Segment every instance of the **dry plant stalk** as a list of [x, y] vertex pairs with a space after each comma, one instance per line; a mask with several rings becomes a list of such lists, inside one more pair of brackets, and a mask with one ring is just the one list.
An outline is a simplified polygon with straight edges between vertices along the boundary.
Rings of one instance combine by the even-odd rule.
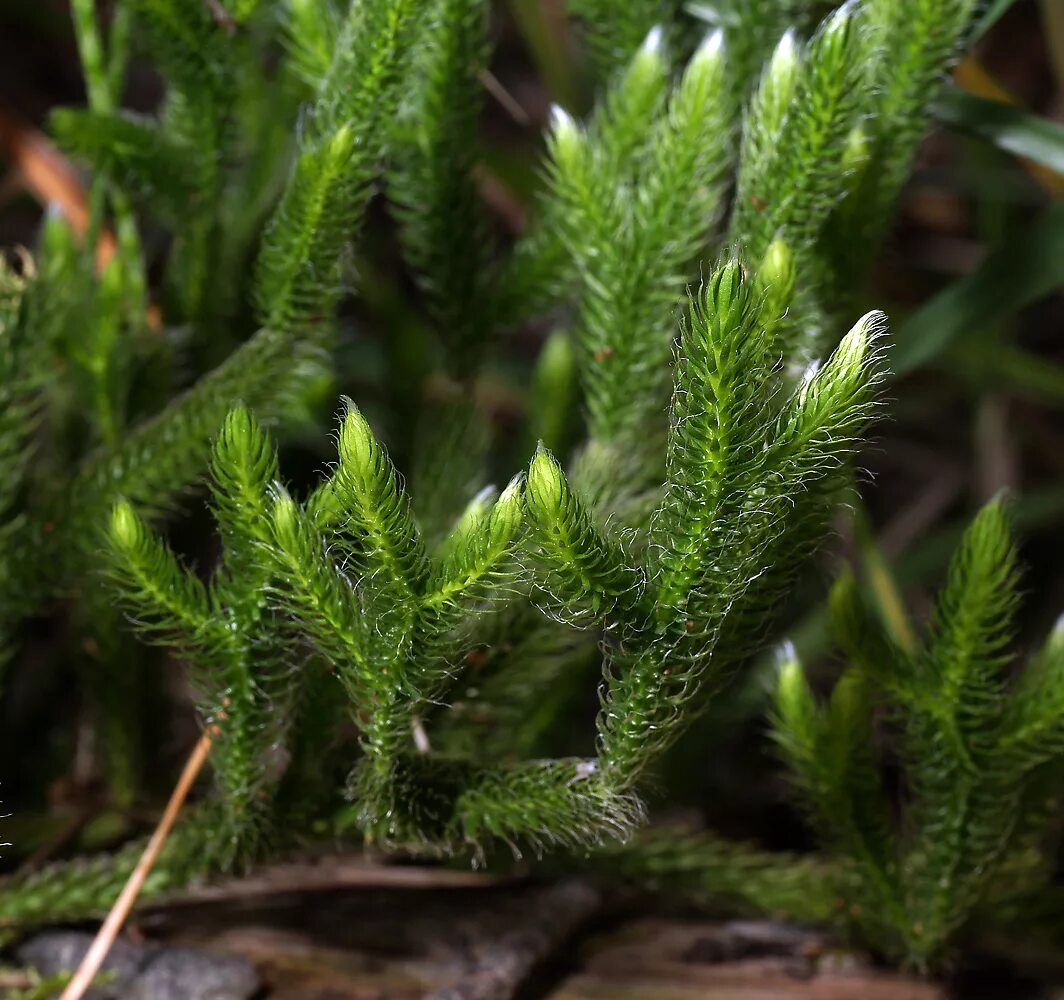
[[173, 827], [183, 804], [210, 753], [213, 740], [213, 731], [207, 728], [201, 736], [187, 762], [156, 828], [141, 857], [83, 959], [77, 971], [61, 995], [60, 1000], [80, 1000], [90, 986], [113, 945], [119, 931], [127, 918]]

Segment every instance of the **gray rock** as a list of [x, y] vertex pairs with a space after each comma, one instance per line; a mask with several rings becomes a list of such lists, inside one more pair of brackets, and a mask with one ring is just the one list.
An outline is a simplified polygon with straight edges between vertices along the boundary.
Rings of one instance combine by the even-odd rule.
[[[21, 964], [35, 968], [45, 977], [76, 969], [92, 942], [93, 934], [77, 931], [46, 931], [35, 935], [22, 943], [16, 950], [16, 957]], [[90, 989], [85, 995], [88, 1000], [112, 1000], [121, 996], [138, 974], [143, 959], [144, 947], [119, 938], [113, 945], [101, 968], [101, 976], [107, 975], [102, 987]]]
[[254, 969], [246, 959], [235, 956], [221, 955], [185, 948], [165, 948], [153, 952], [122, 1000], [246, 1000], [259, 989], [259, 979]]
[[[109, 974], [103, 983], [85, 995], [92, 1000], [247, 1000], [259, 990], [259, 979], [252, 965], [243, 958], [184, 948], [145, 945], [119, 939], [115, 943], [103, 965], [102, 972]], [[21, 944], [15, 953], [22, 964], [36, 968], [44, 976], [75, 969], [92, 943], [93, 935], [75, 931], [48, 931], [36, 935]]]

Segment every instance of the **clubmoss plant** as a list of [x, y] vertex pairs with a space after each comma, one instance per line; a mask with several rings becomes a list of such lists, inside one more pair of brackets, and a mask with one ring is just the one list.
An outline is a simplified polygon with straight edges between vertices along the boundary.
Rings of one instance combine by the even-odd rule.
[[[955, 555], [925, 638], [915, 649], [899, 649], [862, 601], [851, 577], [841, 579], [831, 601], [832, 621], [849, 663], [824, 706], [818, 705], [795, 658], [788, 656], [781, 663], [773, 729], [795, 779], [796, 792], [819, 836], [841, 862], [839, 891], [860, 934], [893, 956], [925, 968], [980, 911], [1041, 886], [1048, 876], [1045, 848], [1055, 787], [1049, 776], [1059, 768], [1063, 746], [1060, 704], [1064, 649], [1059, 628], [1013, 680], [1005, 675], [1019, 591], [1018, 565], [1002, 502], [987, 505], [970, 526]], [[904, 774], [902, 802], [897, 809], [884, 789], [877, 752], [876, 729], [884, 727], [893, 735]]]
[[[434, 551], [426, 546], [393, 466], [362, 414], [350, 404], [339, 429], [337, 464], [327, 481], [300, 504], [280, 486], [273, 448], [246, 409], [231, 412], [214, 447], [212, 490], [224, 546], [222, 562], [208, 588], [186, 569], [125, 500], [114, 506], [110, 524], [112, 566], [124, 600], [143, 630], [175, 646], [197, 668], [205, 718], [218, 729], [216, 817], [235, 856], [258, 856], [270, 839], [277, 748], [297, 739], [293, 687], [326, 684], [347, 701], [359, 736], [347, 789], [353, 804], [341, 819], [382, 844], [415, 852], [484, 854], [495, 844], [585, 847], [625, 837], [640, 817], [639, 780], [695, 716], [699, 694], [744, 660], [759, 634], [748, 619], [768, 615], [845, 482], [844, 453], [866, 419], [876, 378], [876, 315], [860, 320], [825, 365], [787, 394], [754, 283], [733, 260], [716, 270], [695, 303], [679, 349], [666, 487], [646, 532], [622, 538], [596, 521], [552, 454], [540, 448], [524, 480], [517, 478], [497, 497], [479, 494]], [[524, 599], [544, 611], [555, 628], [581, 628], [603, 637], [603, 698], [594, 757], [496, 761], [433, 751], [434, 731], [485, 617]], [[298, 634], [308, 639], [316, 656], [299, 658], [291, 650]], [[524, 664], [510, 656], [497, 669], [518, 672]], [[327, 788], [319, 808], [328, 810], [336, 792]]]
[[[638, 827], [653, 770], [720, 688], [770, 641], [779, 611], [853, 484], [852, 459], [875, 409], [885, 317], [853, 309], [840, 261], [853, 240], [879, 236], [910, 161], [936, 81], [962, 42], [969, 7], [901, 0], [926, 38], [913, 45], [887, 3], [845, 4], [816, 28], [804, 3], [767, 3], [764, 23], [733, 3], [706, 37], [678, 3], [575, 4], [601, 84], [589, 115], [555, 107], [546, 128], [541, 190], [528, 228], [507, 247], [484, 205], [479, 111], [492, 34], [487, 0], [284, 0], [135, 0], [103, 32], [88, 2], [73, 5], [90, 106], [54, 115], [56, 139], [93, 170], [92, 223], [83, 244], [56, 218], [44, 226], [36, 261], [0, 275], [1, 499], [0, 624], [10, 645], [16, 619], [63, 595], [84, 617], [118, 598], [134, 629], [97, 615], [117, 642], [134, 630], [188, 669], [202, 723], [216, 731], [212, 787], [160, 859], [148, 891], [163, 891], [220, 868], [238, 869], [314, 835], [353, 836], [405, 852], [486, 862], [506, 854], [619, 850]], [[395, 324], [375, 359], [386, 372], [365, 401], [343, 403], [335, 463], [312, 489], [288, 480], [267, 422], [290, 426], [319, 372], [366, 346], [343, 308], [355, 271], [376, 276], [382, 231], [401, 257], [401, 295], [371, 290]], [[0, 896], [0, 920], [17, 925], [101, 908], [134, 857], [129, 847], [113, 856], [15, 878]], [[529, 447], [500, 477], [478, 387], [496, 375], [506, 333], [536, 318], [549, 326], [519, 438]], [[206, 470], [221, 549], [208, 574], [183, 562], [158, 526]], [[158, 114], [134, 117], [118, 106], [127, 54], [141, 43], [167, 84]], [[785, 858], [746, 899], [796, 901], [820, 866]], [[599, 711], [573, 738], [559, 739], [556, 722], [598, 687]], [[772, 868], [762, 853], [727, 845], [717, 854], [752, 872]], [[119, 692], [121, 658], [106, 655], [90, 688]], [[139, 234], [143, 220], [165, 229], [168, 252], [149, 260]], [[117, 697], [106, 711], [120, 737], [136, 707]], [[956, 925], [929, 902], [928, 941]], [[99, 272], [91, 250], [113, 231], [115, 254]], [[61, 443], [40, 467], [25, 457], [39, 441]], [[85, 583], [103, 569], [110, 586], [92, 598]], [[367, 207], [378, 193], [382, 216], [366, 234]], [[406, 404], [384, 417], [379, 396]], [[179, 386], [182, 365], [198, 376]]]

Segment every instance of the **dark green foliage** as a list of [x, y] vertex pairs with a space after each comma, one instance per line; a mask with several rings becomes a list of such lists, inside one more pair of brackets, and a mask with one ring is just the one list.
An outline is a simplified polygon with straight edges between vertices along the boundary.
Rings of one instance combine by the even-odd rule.
[[181, 149], [182, 176], [195, 194], [191, 210], [182, 216], [170, 285], [175, 305], [184, 318], [203, 321], [216, 318], [222, 242], [219, 214], [226, 180], [224, 169], [235, 139], [232, 128], [233, 99], [238, 62], [237, 50], [220, 19], [213, 17], [207, 5], [181, 0], [132, 0], [132, 13], [143, 29], [148, 46], [167, 83], [167, 97], [161, 120], [163, 140]]
[[[48, 216], [42, 229], [35, 266], [24, 268], [18, 299], [4, 314], [5, 416], [11, 426], [0, 434], [5, 488], [0, 611], [1, 647], [8, 646], [21, 618], [49, 607], [56, 597], [77, 597], [76, 621], [89, 633], [71, 658], [96, 703], [114, 794], [126, 802], [135, 794], [132, 761], [140, 752], [136, 735], [141, 672], [121, 662], [135, 653], [122, 643], [120, 624], [96, 582], [104, 523], [115, 500], [122, 496], [152, 516], [172, 511], [203, 470], [212, 439], [232, 405], [241, 400], [267, 420], [298, 408], [312, 380], [321, 377], [346, 243], [356, 229], [384, 148], [369, 151], [351, 137], [388, 114], [385, 104], [344, 91], [364, 119], [350, 118], [323, 135], [324, 154], [284, 183], [297, 108], [287, 86], [275, 86], [257, 44], [262, 38], [250, 4], [235, 12], [240, 31], [198, 2], [151, 0], [126, 6], [103, 32], [90, 2], [74, 4], [75, 25], [90, 99], [88, 110], [57, 112], [53, 121], [60, 141], [94, 168], [87, 249], [61, 218]], [[377, 19], [350, 29], [350, 37], [378, 62], [360, 68], [366, 88], [394, 87], [405, 47], [407, 16], [385, 4]], [[130, 116], [118, 108], [131, 28], [157, 61], [166, 85], [166, 99], [156, 118]], [[173, 230], [158, 306], [150, 304], [134, 202]], [[278, 323], [259, 331], [244, 296], [259, 231], [278, 197], [281, 202], [258, 257], [272, 266], [268, 316]], [[38, 444], [40, 461], [25, 464], [30, 443]], [[101, 239], [98, 257], [91, 249], [108, 225], [115, 236]], [[364, 37], [382, 26], [388, 37]]]
[[862, 204], [865, 226], [864, 235], [873, 243], [887, 224], [894, 201], [907, 176], [923, 131], [921, 122], [954, 60], [958, 58], [980, 6], [978, 0], [921, 0], [903, 4], [885, 0], [865, 0], [865, 15], [870, 29], [872, 50], [875, 54], [876, 115], [871, 120], [875, 145], [868, 175], [869, 201]]
[[482, 85], [480, 77], [487, 64], [487, 0], [433, 0], [422, 28], [421, 43], [412, 55], [415, 69], [412, 92], [402, 109], [397, 142], [396, 168], [389, 180], [389, 192], [401, 221], [406, 255], [425, 288], [435, 322], [446, 345], [447, 362], [455, 377], [468, 377], [481, 356], [493, 320], [483, 303], [491, 260], [492, 241], [480, 205], [473, 172]]
[[558, 730], [566, 726], [574, 699], [583, 692], [587, 676], [593, 673], [599, 659], [597, 633], [590, 629], [575, 630], [546, 617], [531, 604], [515, 603], [483, 621], [476, 634], [477, 644], [470, 652], [470, 676], [456, 690], [450, 711], [439, 719], [439, 735], [433, 738], [443, 749], [484, 761], [520, 760], [547, 752]]
[[[1008, 683], [1003, 673], [1018, 593], [1017, 564], [1002, 503], [987, 505], [968, 530], [954, 558], [925, 641], [912, 654], [894, 647], [863, 603], [851, 579], [842, 581], [832, 601], [833, 618], [851, 662], [825, 707], [818, 707], [795, 660], [788, 658], [781, 668], [775, 729], [815, 828], [850, 866], [849, 887], [844, 890], [856, 926], [877, 946], [920, 967], [940, 958], [953, 936], [985, 906], [990, 913], [1011, 878], [1010, 893], [1044, 877], [1044, 869], [1029, 862], [1045, 829], [1045, 764], [1060, 761], [1059, 638], [1055, 633], [1018, 680]], [[906, 773], [903, 820], [897, 828], [881, 779], [875, 751], [878, 705], [889, 705], [896, 720], [899, 751]]]
[[781, 234], [789, 244], [803, 250], [812, 243], [841, 190], [837, 156], [865, 104], [865, 51], [856, 15], [846, 7], [826, 21], [804, 51], [792, 35], [785, 35], [766, 69], [747, 120], [732, 234], [759, 260], [774, 237]]
[[[0, 930], [106, 913], [113, 903], [144, 850], [144, 842], [133, 841], [118, 851], [51, 865], [8, 879], [0, 896]], [[201, 875], [211, 867], [216, 838], [213, 817], [209, 811], [204, 810], [189, 816], [174, 832], [163, 847], [160, 863], [153, 868], [144, 887], [145, 898], [151, 899], [179, 889]]]
[[653, 34], [609, 94], [603, 110], [587, 133], [557, 110], [551, 140], [552, 184], [561, 236], [582, 285], [574, 337], [583, 356], [581, 369], [591, 437], [603, 440], [626, 439], [629, 444], [661, 410], [661, 399], [667, 391], [674, 308], [713, 224], [730, 150], [728, 108], [724, 92], [724, 54], [719, 36], [711, 36], [698, 51], [670, 95], [667, 82], [668, 64], [660, 34]]
[[673, 410], [665, 494], [651, 521], [650, 577], [657, 586], [652, 626], [621, 645], [600, 722], [604, 753], [625, 781], [635, 777], [652, 757], [677, 737], [699, 688], [718, 683], [750, 653], [781, 593], [821, 533], [846, 473], [840, 460], [868, 415], [869, 394], [876, 380], [874, 341], [878, 319], [872, 314], [854, 327], [822, 370], [807, 377], [772, 418], [781, 382], [770, 334], [752, 306], [751, 291], [739, 265], [729, 262], [711, 277], [682, 341]]
[[371, 0], [352, 5], [338, 34], [333, 59], [317, 90], [317, 98], [309, 113], [305, 139], [281, 199], [266, 230], [255, 276], [255, 296], [261, 323], [286, 330], [328, 323], [342, 290], [343, 249], [352, 236], [371, 192], [371, 185], [384, 154], [383, 137], [398, 104], [398, 80], [411, 41], [413, 4], [407, 0]]
[[[376, 841], [432, 853], [486, 850], [496, 839], [541, 850], [554, 843], [575, 847], [622, 835], [641, 814], [636, 781], [690, 722], [697, 691], [728, 664], [713, 657], [716, 634], [741, 609], [749, 579], [786, 560], [778, 549], [787, 511], [763, 518], [778, 488], [781, 501], [807, 488], [828, 508], [831, 494], [816, 490], [826, 465], [838, 476], [845, 445], [867, 417], [866, 396], [875, 382], [870, 319], [859, 324], [825, 367], [779, 407], [771, 366], [746, 391], [761, 395], [760, 409], [718, 407], [720, 428], [750, 426], [749, 449], [720, 449], [709, 478], [695, 428], [712, 398], [692, 373], [711, 359], [742, 357], [743, 341], [771, 342], [740, 265], [728, 261], [714, 274], [680, 352], [676, 407], [704, 404], [676, 421], [665, 496], [654, 524], [673, 512], [672, 544], [687, 546], [681, 558], [634, 536], [623, 541], [599, 523], [548, 451], [536, 453], [525, 484], [518, 478], [500, 495], [478, 494], [434, 551], [427, 548], [393, 464], [360, 411], [349, 403], [338, 437], [338, 461], [326, 484], [301, 505], [277, 484], [274, 453], [244, 409], [229, 414], [214, 450], [215, 509], [226, 549], [214, 582], [205, 590], [123, 504], [112, 515], [111, 538], [126, 600], [151, 630], [172, 630], [187, 659], [210, 668], [204, 712], [219, 728], [218, 773], [223, 813], [230, 816], [234, 852], [255, 829], [268, 834], [268, 820], [256, 820], [253, 807], [267, 810], [275, 783], [264, 751], [301, 735], [279, 729], [291, 687], [273, 664], [284, 660], [290, 620], [310, 640], [340, 682], [362, 739], [349, 782], [353, 822]], [[515, 556], [524, 520], [531, 600], [555, 620], [604, 630], [606, 693], [599, 725], [600, 755], [597, 759], [523, 760], [514, 745], [535, 745], [516, 730], [494, 760], [452, 751], [443, 703], [470, 663], [461, 655], [485, 638], [477, 619], [490, 619], [521, 595], [525, 582]], [[729, 507], [740, 484], [761, 493], [760, 511]], [[520, 643], [499, 662], [499, 674], [530, 669]], [[708, 524], [732, 522], [716, 548], [699, 530], [701, 508]], [[658, 581], [674, 596], [662, 604]], [[436, 728], [444, 733], [440, 751], [434, 750]]]
[[475, 495], [491, 488], [486, 486], [487, 464], [491, 442], [491, 428], [476, 401], [464, 395], [461, 386], [442, 381], [441, 399], [433, 399], [425, 401], [416, 432], [416, 451], [412, 460], [411, 481], [412, 491], [418, 499], [416, 514], [429, 548], [439, 545]]
[[[212, 788], [156, 867], [152, 893], [222, 868], [238, 869], [313, 834], [348, 836], [415, 854], [486, 862], [501, 853], [596, 852], [596, 866], [807, 920], [839, 921], [836, 897], [860, 901], [862, 929], [885, 948], [927, 962], [1037, 839], [1059, 747], [1060, 644], [1054, 640], [1008, 698], [999, 678], [1015, 571], [997, 507], [981, 519], [963, 548], [925, 651], [902, 655], [842, 590], [833, 609], [854, 663], [821, 709], [792, 662], [782, 668], [776, 726], [813, 823], [830, 829], [831, 860], [802, 859], [667, 831], [632, 841], [655, 769], [716, 693], [762, 650], [855, 478], [851, 459], [875, 411], [883, 315], [869, 312], [843, 336], [842, 256], [856, 232], [884, 217], [907, 168], [935, 80], [963, 34], [968, 7], [903, 0], [926, 37], [911, 44], [887, 4], [846, 5], [813, 32], [807, 3], [715, 4], [716, 31], [688, 45], [679, 3], [576, 3], [604, 89], [585, 123], [553, 110], [535, 218], [507, 252], [482, 202], [482, 92], [492, 39], [485, 0], [289, 0], [285, 3], [136, 0], [103, 34], [87, 0], [74, 6], [90, 106], [53, 115], [56, 139], [93, 170], [92, 219], [85, 247], [58, 219], [45, 223], [35, 266], [0, 272], [0, 636], [7, 646], [19, 617], [67, 597], [97, 656], [84, 665], [110, 756], [111, 798], [126, 805], [138, 795], [135, 731], [144, 643], [127, 646], [110, 606], [116, 597], [140, 638], [173, 651], [169, 669], [188, 670], [200, 719], [214, 736]], [[0, 919], [14, 925], [93, 912], [108, 902], [136, 847], [105, 860], [14, 879], [0, 898]], [[328, 372], [354, 385], [337, 433], [337, 460], [314, 488], [287, 478], [289, 439], [263, 427], [314, 409], [309, 389]], [[906, 829], [898, 834], [872, 749], [882, 701], [895, 705], [908, 775]], [[118, 102], [131, 37], [162, 74], [167, 97], [154, 117], [131, 116]], [[192, 507], [181, 502], [205, 473], [219, 545], [171, 543], [151, 522]], [[515, 390], [499, 336], [534, 319], [547, 326], [530, 393]], [[368, 280], [364, 315], [341, 309], [356, 263]], [[139, 212], [165, 228], [165, 252], [144, 254]], [[91, 248], [107, 226], [116, 250], [98, 269]], [[396, 282], [374, 256], [395, 246], [403, 262]], [[363, 239], [364, 217], [379, 188], [381, 211]], [[381, 400], [402, 404], [380, 421]]]
[[109, 175], [117, 185], [141, 199], [149, 209], [171, 224], [176, 223], [196, 195], [196, 179], [188, 161], [188, 151], [152, 119], [130, 113], [100, 112], [89, 109], [59, 109], [51, 116], [51, 129], [58, 143], [75, 158], [91, 163]]
[[723, 29], [729, 52], [729, 72], [735, 99], [739, 104], [747, 99], [762, 68], [780, 39], [790, 28], [804, 32], [810, 24], [814, 5], [807, 0], [714, 0], [714, 2], [688, 4], [688, 10], [711, 26]]
[[[40, 356], [30, 350], [24, 318], [26, 286], [31, 279], [3, 261], [0, 265], [0, 471], [0, 545], [8, 554], [17, 549], [19, 535], [25, 528], [25, 516], [16, 509], [32, 453], [32, 437], [39, 415], [39, 396], [46, 374], [41, 367]], [[18, 615], [25, 612], [27, 601], [19, 582], [18, 574], [9, 557], [0, 561], [0, 665], [8, 653], [8, 630]]]
[[567, 483], [564, 473], [552, 455], [541, 446], [531, 463], [526, 490], [532, 540], [539, 569], [533, 575], [543, 594], [542, 603], [549, 613], [576, 624], [585, 618], [598, 623], [614, 623], [638, 605], [644, 583], [642, 571], [634, 565], [618, 541], [599, 530], [585, 504]]
[[592, 865], [611, 875], [619, 874], [657, 891], [676, 893], [698, 901], [725, 902], [747, 912], [771, 914], [802, 922], [822, 923], [835, 919], [838, 905], [836, 875], [822, 860], [761, 850], [749, 845], [731, 842], [709, 834], [694, 834], [686, 830], [663, 827], [648, 830], [629, 843], [612, 846], [593, 856]]
[[607, 77], [627, 64], [639, 46], [653, 29], [661, 30], [676, 18], [680, 5], [676, 0], [632, 0], [626, 3], [613, 3], [608, 0], [575, 0], [570, 5], [572, 12], [585, 22], [589, 32], [590, 50], [596, 68], [601, 76]]
[[162, 540], [146, 527], [127, 501], [120, 502], [112, 513], [109, 532], [116, 582], [126, 604], [135, 611], [146, 630], [177, 646], [195, 669], [204, 720], [218, 732], [212, 756], [221, 787], [224, 830], [219, 831], [220, 855], [239, 859], [260, 853], [256, 838], [271, 833], [261, 814], [269, 814], [278, 774], [269, 761], [282, 743], [295, 679], [285, 624], [271, 609], [267, 595], [271, 577], [256, 550], [269, 541], [266, 492], [277, 476], [276, 455], [248, 410], [231, 411], [212, 452], [213, 506], [223, 536], [223, 558], [209, 589], [180, 564]]

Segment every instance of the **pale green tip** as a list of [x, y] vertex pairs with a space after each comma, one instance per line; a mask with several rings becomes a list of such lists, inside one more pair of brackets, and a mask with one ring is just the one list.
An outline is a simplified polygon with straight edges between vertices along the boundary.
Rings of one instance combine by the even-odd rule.
[[831, 366], [838, 371], [853, 371], [861, 368], [867, 358], [871, 345], [882, 333], [885, 327], [886, 319], [885, 314], [879, 311], [871, 311], [863, 316], [844, 337], [837, 348], [831, 360]]
[[43, 260], [50, 257], [62, 258], [75, 252], [77, 245], [77, 240], [61, 205], [54, 201], [48, 203], [38, 238], [38, 254]]
[[699, 65], [711, 63], [720, 59], [724, 52], [724, 35], [723, 30], [718, 28], [708, 33], [698, 47], [691, 60], [692, 65]]
[[859, 170], [867, 164], [871, 157], [871, 151], [868, 133], [862, 126], [858, 125], [851, 130], [847, 137], [842, 157], [843, 170], [848, 173]]
[[565, 108], [558, 104], [551, 104], [549, 118], [551, 131], [556, 141], [562, 141], [569, 137], [578, 137], [579, 129], [574, 118]]
[[220, 435], [221, 440], [234, 447], [246, 447], [251, 444], [258, 430], [256, 422], [250, 411], [244, 405], [238, 405], [230, 410], [225, 417]]
[[647, 85], [656, 86], [658, 81], [663, 81], [667, 70], [665, 55], [665, 33], [661, 25], [651, 28], [640, 47], [633, 56], [627, 70], [625, 84], [629, 86], [633, 84], [638, 87]]
[[1047, 638], [1041, 653], [1041, 658], [1047, 658], [1057, 672], [1064, 670], [1064, 614], [1061, 614], [1057, 619]]
[[98, 274], [99, 294], [105, 301], [120, 294], [126, 278], [125, 265], [121, 255], [115, 254]]
[[497, 501], [492, 511], [492, 534], [496, 541], [504, 543], [512, 538], [520, 525], [524, 492], [524, 476], [518, 475], [512, 479]]
[[110, 534], [115, 544], [124, 549], [133, 549], [138, 543], [142, 533], [142, 528], [140, 520], [132, 505], [128, 501], [120, 500], [113, 506], [110, 522]]
[[551, 153], [554, 160], [565, 169], [565, 165], [579, 162], [584, 145], [584, 134], [575, 119], [560, 105], [554, 104], [550, 110], [550, 137]]
[[650, 29], [641, 46], [640, 50], [640, 54], [655, 56], [660, 54], [662, 50], [664, 41], [664, 32], [661, 25], [655, 25]]
[[721, 266], [714, 274], [711, 285], [715, 296], [723, 302], [736, 298], [740, 294], [744, 279], [743, 269], [738, 260], [732, 259]]
[[508, 484], [499, 498], [498, 505], [505, 505], [520, 504], [523, 495], [524, 487], [524, 477], [521, 473], [513, 477]]
[[495, 502], [499, 495], [497, 487], [493, 485], [487, 485], [480, 490], [469, 503], [463, 515], [463, 518], [467, 517], [478, 516], [488, 511]]
[[552, 454], [540, 443], [536, 453], [531, 462], [527, 479], [526, 492], [530, 506], [541, 511], [549, 511], [556, 510], [562, 502], [566, 487], [564, 472]]
[[358, 409], [353, 403], [349, 403], [347, 412], [341, 429], [339, 441], [339, 453], [341, 464], [353, 471], [364, 473], [371, 467], [377, 443], [369, 424]]
[[298, 521], [298, 505], [288, 492], [279, 486], [275, 492], [275, 496], [271, 514], [272, 521], [275, 533], [282, 545], [292, 538], [296, 532]]
[[855, 0], [848, 0], [824, 21], [822, 32], [825, 39], [844, 37], [849, 31], [852, 25], [857, 7]]
[[349, 156], [354, 147], [356, 137], [354, 129], [348, 124], [344, 124], [335, 131], [328, 143], [328, 151], [331, 158], [335, 161], [343, 161]]
[[803, 669], [794, 646], [790, 641], [786, 640], [778, 648], [776, 652], [778, 676], [777, 681], [777, 692], [780, 702], [786, 705], [795, 705], [804, 698], [807, 687]]
[[455, 537], [466, 537], [471, 533], [481, 524], [492, 509], [498, 495], [497, 488], [493, 485], [489, 485], [480, 490], [476, 495], [466, 506], [456, 523], [452, 533]]
[[798, 43], [793, 29], [788, 29], [780, 39], [769, 61], [768, 75], [775, 81], [786, 81], [792, 78], [797, 68], [799, 59]]
[[762, 286], [774, 290], [788, 290], [793, 287], [795, 276], [794, 259], [788, 244], [781, 238], [777, 237], [768, 247], [758, 272], [758, 277]]
[[724, 329], [731, 329], [738, 325], [744, 312], [748, 305], [750, 295], [742, 265], [735, 259], [730, 259], [723, 264], [713, 273], [703, 291], [704, 307], [707, 317], [717, 323]]
[[564, 331], [555, 331], [546, 341], [537, 360], [536, 369], [536, 383], [546, 391], [555, 391], [560, 388], [567, 388], [572, 379], [576, 363], [576, 355], [571, 338]]
[[584, 134], [576, 120], [559, 104], [552, 104], [550, 111], [550, 152], [553, 160], [563, 171], [577, 169], [583, 155], [584, 141]]

